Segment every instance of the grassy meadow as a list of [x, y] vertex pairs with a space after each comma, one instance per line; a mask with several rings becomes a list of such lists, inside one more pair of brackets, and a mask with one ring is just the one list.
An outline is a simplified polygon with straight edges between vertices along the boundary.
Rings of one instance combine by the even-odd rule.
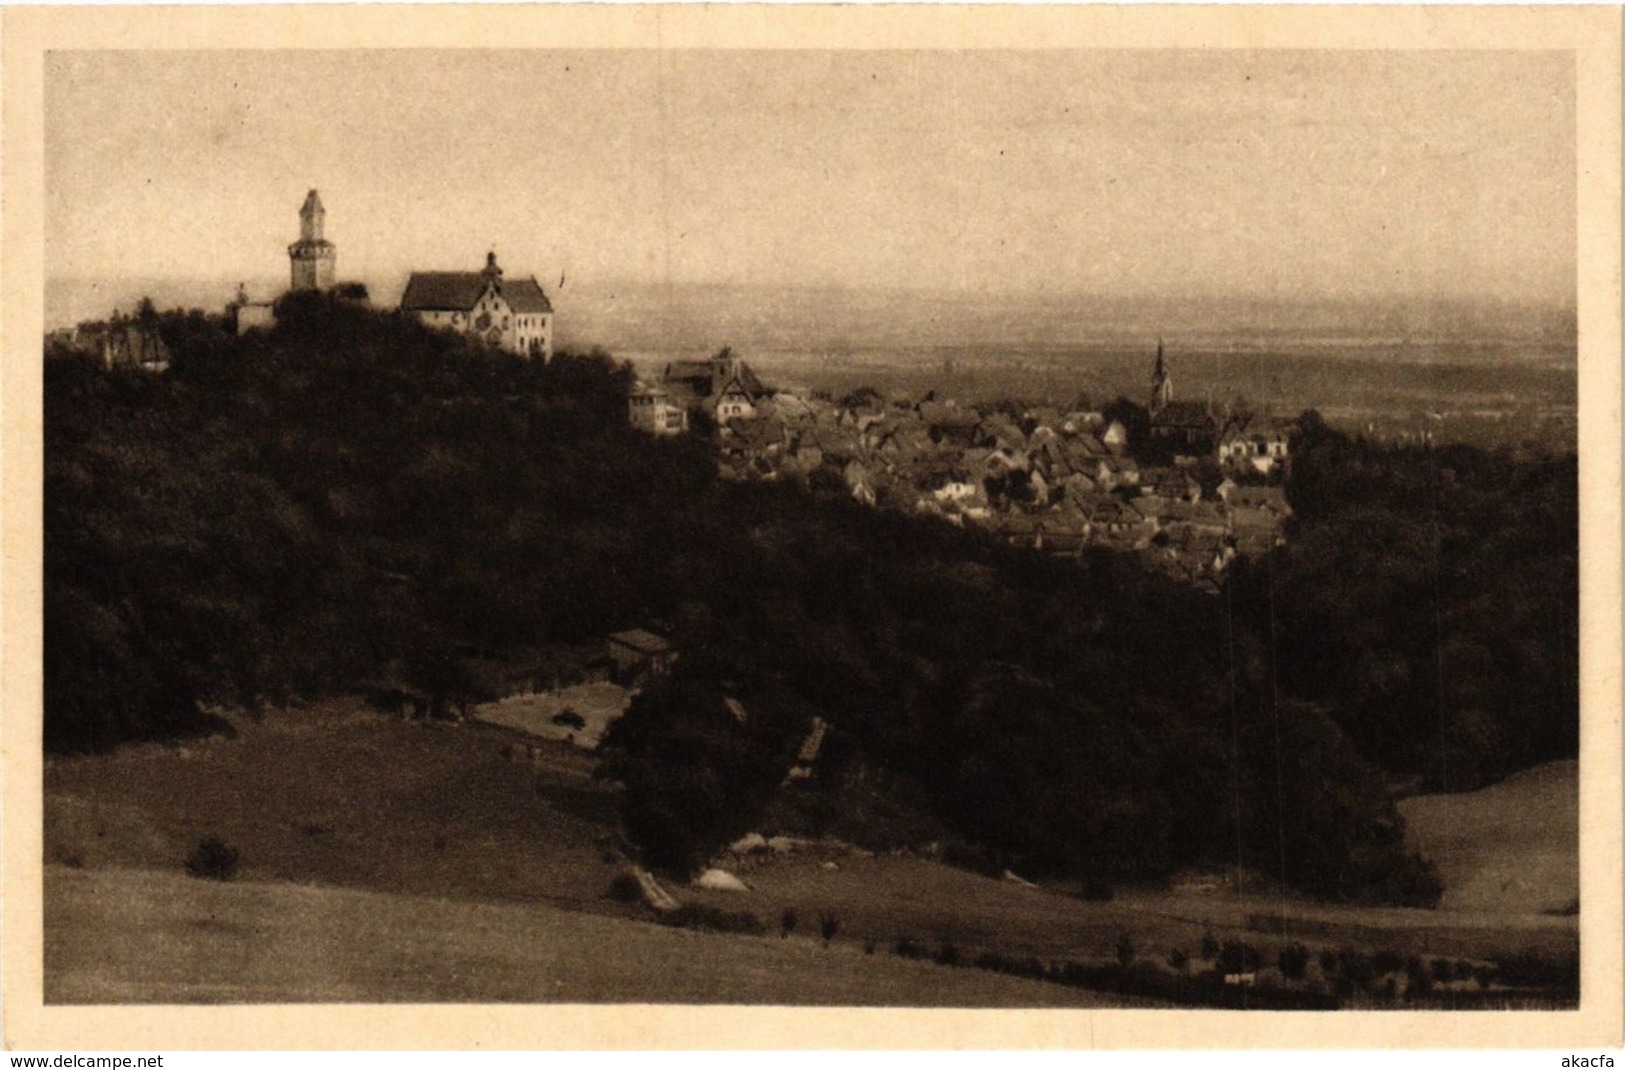
[[[1484, 900], [1485, 872], [1529, 858], [1558, 880], [1564, 842], [1561, 822], [1529, 823], [1526, 836], [1502, 837], [1495, 815], [1535, 791], [1563, 795], [1561, 765], [1471, 795], [1408, 800], [1420, 844], [1437, 851], [1450, 888], [1444, 910], [1370, 909], [1316, 903], [1250, 875], [1218, 875], [1122, 891], [1110, 902], [1084, 902], [1073, 888], [1032, 886], [951, 867], [920, 853], [875, 854], [828, 842], [725, 859], [750, 888], [746, 893], [671, 887], [682, 901], [755, 916], [766, 931], [760, 936], [701, 933], [655, 925], [642, 905], [618, 903], [605, 892], [627, 865], [616, 828], [613, 788], [591, 779], [592, 757], [568, 742], [531, 738], [497, 725], [407, 722], [378, 715], [359, 702], [334, 702], [235, 720], [239, 734], [176, 745], [138, 745], [104, 756], [50, 759], [46, 769], [46, 983], [52, 1002], [439, 1001], [639, 1001], [972, 1006], [1129, 1005], [1138, 999], [925, 961], [949, 953], [963, 965], [984, 954], [1103, 965], [1123, 956], [1162, 968], [1177, 949], [1200, 969], [1203, 940], [1246, 942], [1267, 952], [1293, 942], [1315, 951], [1348, 948], [1484, 962], [1510, 955], [1562, 956], [1577, 947], [1577, 918], [1540, 911], [1546, 899]], [[213, 836], [238, 849], [241, 869], [232, 883], [189, 878], [182, 863], [197, 843]], [[838, 923], [827, 948], [817, 932], [824, 916]], [[892, 953], [904, 942], [923, 949], [920, 962]], [[781, 938], [786, 910], [797, 923]]]

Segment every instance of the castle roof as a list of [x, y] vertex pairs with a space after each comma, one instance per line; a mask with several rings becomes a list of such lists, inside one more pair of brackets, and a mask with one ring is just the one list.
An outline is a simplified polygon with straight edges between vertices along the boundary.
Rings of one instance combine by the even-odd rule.
[[493, 285], [515, 313], [548, 313], [552, 311], [551, 304], [534, 277], [496, 281], [486, 272], [414, 272], [410, 277], [399, 306], [405, 311], [469, 311], [475, 306], [488, 285]]

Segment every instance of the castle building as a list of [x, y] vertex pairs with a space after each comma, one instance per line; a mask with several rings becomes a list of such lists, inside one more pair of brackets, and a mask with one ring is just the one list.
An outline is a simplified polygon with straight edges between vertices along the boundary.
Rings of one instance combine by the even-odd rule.
[[291, 265], [291, 289], [295, 291], [327, 291], [333, 287], [335, 279], [336, 246], [324, 238], [325, 212], [317, 191], [311, 188], [300, 210], [301, 238], [288, 248]]
[[517, 279], [505, 279], [492, 251], [482, 272], [413, 272], [400, 302], [401, 311], [410, 313], [429, 326], [451, 329], [478, 337], [492, 346], [549, 361], [552, 354], [552, 304], [533, 276]]
[[232, 322], [234, 333], [239, 336], [254, 328], [268, 329], [275, 324], [274, 305], [268, 301], [255, 301], [249, 297], [245, 283], [240, 283], [236, 297], [226, 308]]

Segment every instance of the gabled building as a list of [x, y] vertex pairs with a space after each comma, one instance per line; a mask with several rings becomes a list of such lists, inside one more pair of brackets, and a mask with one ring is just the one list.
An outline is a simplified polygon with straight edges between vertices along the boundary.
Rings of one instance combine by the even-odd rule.
[[719, 428], [726, 428], [733, 420], [754, 418], [760, 405], [774, 394], [756, 375], [746, 362], [733, 354], [731, 348], [725, 347], [708, 360], [687, 360], [670, 362], [664, 368], [661, 385], [670, 393], [674, 403], [690, 409], [706, 409], [713, 415]]
[[109, 371], [115, 368], [131, 368], [154, 373], [164, 372], [170, 367], [171, 351], [155, 329], [133, 321], [124, 320], [115, 322], [102, 337], [102, 357], [104, 365]]
[[413, 272], [400, 302], [401, 311], [412, 314], [427, 325], [461, 332], [513, 353], [549, 360], [553, 350], [553, 311], [551, 303], [533, 276], [506, 280], [493, 251], [481, 272]]
[[1202, 455], [1211, 453], [1217, 437], [1218, 424], [1208, 406], [1199, 402], [1183, 402], [1174, 400], [1173, 381], [1165, 357], [1163, 341], [1159, 338], [1156, 358], [1151, 379], [1152, 387], [1149, 409], [1150, 422], [1149, 433], [1153, 446], [1176, 455]]
[[1217, 445], [1217, 458], [1221, 466], [1231, 470], [1252, 471], [1267, 475], [1287, 461], [1289, 446], [1289, 436], [1286, 429], [1272, 426], [1266, 421], [1255, 418], [1237, 418], [1230, 421], [1219, 437]]

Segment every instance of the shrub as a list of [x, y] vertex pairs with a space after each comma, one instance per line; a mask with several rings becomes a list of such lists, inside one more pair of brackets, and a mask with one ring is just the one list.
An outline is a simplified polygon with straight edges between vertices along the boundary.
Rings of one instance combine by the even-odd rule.
[[766, 932], [766, 926], [753, 914], [745, 911], [733, 912], [703, 904], [692, 903], [681, 906], [678, 910], [661, 915], [658, 920], [662, 923], [670, 926], [723, 933], [736, 933], [750, 935], [760, 935]]
[[1136, 947], [1127, 935], [1123, 935], [1116, 944], [1115, 952], [1119, 965], [1126, 968], [1135, 958]]
[[838, 919], [834, 915], [826, 914], [820, 916], [820, 934], [824, 943], [827, 947], [836, 935], [839, 929]]
[[1290, 981], [1299, 981], [1303, 979], [1310, 959], [1309, 951], [1300, 944], [1292, 944], [1281, 948], [1277, 954], [1277, 964], [1283, 976]]
[[1187, 968], [1189, 964], [1189, 956], [1183, 949], [1175, 948], [1169, 953], [1168, 960], [1170, 967], [1179, 972], [1184, 972]]
[[1211, 932], [1206, 932], [1203, 937], [1201, 944], [1201, 956], [1204, 960], [1211, 961], [1217, 957], [1220, 949], [1219, 943]]
[[198, 878], [225, 881], [233, 880], [237, 874], [239, 863], [239, 851], [219, 839], [210, 837], [201, 841], [186, 860], [185, 867], [191, 875]]
[[1364, 954], [1356, 949], [1345, 947], [1339, 949], [1337, 958], [1339, 973], [1350, 980], [1357, 988], [1366, 988], [1372, 984], [1376, 976], [1371, 960]]
[[780, 931], [781, 939], [786, 938], [796, 927], [798, 920], [796, 912], [791, 908], [786, 908], [781, 915], [780, 924]]
[[959, 949], [951, 942], [944, 942], [939, 947], [934, 957], [935, 963], [945, 966], [958, 966], [961, 960]]
[[1217, 965], [1220, 972], [1226, 974], [1251, 972], [1257, 969], [1261, 963], [1261, 957], [1257, 949], [1245, 943], [1236, 941], [1226, 941], [1219, 950]]
[[1399, 972], [1407, 966], [1406, 961], [1394, 951], [1382, 950], [1373, 954], [1371, 958], [1371, 967], [1374, 973], [1378, 976]]
[[642, 888], [635, 876], [630, 873], [623, 872], [617, 874], [611, 881], [605, 893], [606, 897], [614, 901], [622, 903], [634, 903], [642, 900]]
[[578, 713], [571, 708], [566, 708], [553, 716], [550, 720], [552, 724], [577, 730], [585, 729], [586, 725], [585, 719]]
[[923, 947], [913, 942], [911, 938], [905, 936], [896, 941], [893, 947], [893, 954], [908, 959], [920, 959], [925, 957], [927, 953]]

